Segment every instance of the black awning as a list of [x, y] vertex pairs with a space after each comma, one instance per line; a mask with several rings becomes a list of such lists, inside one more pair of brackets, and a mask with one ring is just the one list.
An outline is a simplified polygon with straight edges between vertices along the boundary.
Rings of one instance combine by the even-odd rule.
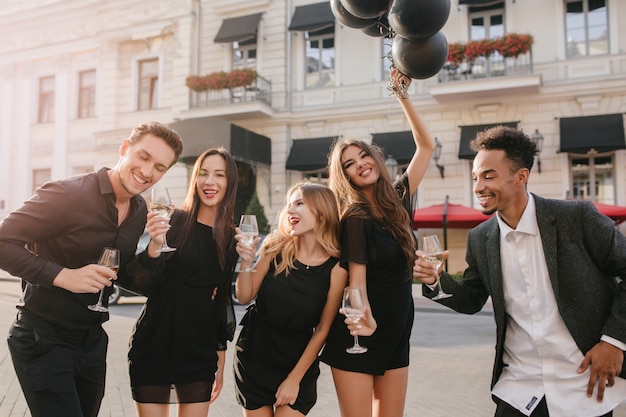
[[254, 14], [230, 18], [224, 20], [214, 40], [216, 43], [223, 43], [242, 42], [247, 40], [256, 39], [258, 26], [262, 13]]
[[328, 155], [337, 137], [320, 137], [322, 138], [301, 139], [293, 141], [286, 163], [286, 169], [301, 171], [317, 171], [326, 168], [328, 160]]
[[323, 3], [318, 3], [296, 7], [295, 11], [290, 24], [289, 29], [291, 31], [317, 31], [334, 25], [335, 21], [329, 2], [321, 2]]
[[193, 164], [198, 156], [208, 149], [213, 147], [222, 146], [230, 152], [235, 160], [248, 163], [253, 161], [271, 165], [271, 140], [268, 138], [216, 117], [203, 117], [178, 121], [168, 125], [182, 136], [183, 144], [183, 151], [180, 158], [185, 162]]
[[480, 132], [487, 129], [498, 126], [504, 126], [513, 128], [517, 128], [518, 122], [506, 122], [504, 123], [485, 124], [477, 125], [461, 126], [461, 135], [459, 147], [458, 158], [472, 160], [476, 154], [470, 147], [470, 143], [476, 136]]
[[416, 150], [415, 142], [411, 131], [403, 131], [401, 132], [380, 133], [372, 135], [372, 143], [382, 148], [385, 158], [391, 156], [397, 161], [399, 165], [405, 165], [409, 163], [413, 156]]
[[260, 162], [264, 164], [271, 165], [271, 140], [267, 137], [253, 132], [231, 123], [231, 136], [230, 151], [233, 155], [241, 158], [245, 160], [250, 160]]
[[594, 149], [598, 153], [611, 151], [619, 149], [626, 149], [623, 116], [620, 112], [620, 114], [612, 114], [582, 117], [560, 118], [560, 152], [586, 154]]

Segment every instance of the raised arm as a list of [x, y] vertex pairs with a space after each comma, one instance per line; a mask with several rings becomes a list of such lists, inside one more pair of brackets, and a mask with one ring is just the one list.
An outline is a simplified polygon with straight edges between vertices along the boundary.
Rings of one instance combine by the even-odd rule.
[[392, 68], [390, 75], [392, 84], [396, 86], [405, 85], [401, 90], [395, 89], [395, 91], [405, 91], [394, 94], [401, 106], [410, 126], [416, 146], [416, 150], [406, 170], [409, 182], [410, 195], [414, 193], [424, 176], [435, 148], [435, 143], [426, 126], [410, 100], [406, 91], [411, 83], [411, 79], [400, 72], [397, 68]]

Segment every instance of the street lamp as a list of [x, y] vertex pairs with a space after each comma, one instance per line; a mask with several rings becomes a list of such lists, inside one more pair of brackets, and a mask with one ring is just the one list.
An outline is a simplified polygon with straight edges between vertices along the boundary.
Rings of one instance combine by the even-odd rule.
[[396, 159], [390, 154], [391, 155], [388, 155], [385, 161], [385, 166], [390, 177], [391, 181], [395, 181], [396, 178], [398, 173], [398, 169], [399, 165]]
[[433, 154], [433, 158], [438, 169], [439, 169], [440, 175], [443, 180], [444, 176], [444, 166], [439, 164], [438, 162], [441, 156], [442, 146], [441, 142], [435, 137], [434, 139], [435, 143], [435, 148]]
[[541, 173], [541, 165], [540, 154], [543, 148], [544, 138], [544, 136], [537, 130], [539, 129], [535, 129], [535, 131], [530, 139], [535, 143], [536, 147], [537, 160], [538, 172]]

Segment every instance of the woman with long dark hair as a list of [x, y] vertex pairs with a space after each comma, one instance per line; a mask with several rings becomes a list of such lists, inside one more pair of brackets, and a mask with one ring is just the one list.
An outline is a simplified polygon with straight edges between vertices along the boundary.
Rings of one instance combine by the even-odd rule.
[[[229, 316], [234, 320], [230, 295], [231, 278], [238, 256], [235, 249], [234, 209], [238, 180], [237, 167], [231, 155], [224, 148], [211, 148], [199, 156], [194, 166], [186, 197], [180, 208], [174, 211], [170, 223], [153, 213], [148, 213], [147, 230], [151, 237], [148, 247], [138, 258], [142, 263], [137, 273], [138, 284], [142, 282], [150, 287], [146, 304], [135, 326], [128, 356], [133, 397], [139, 417], [169, 417], [170, 403], [178, 403], [179, 414], [188, 417], [207, 417], [210, 403], [219, 396], [223, 385], [226, 343], [233, 338], [234, 322], [230, 323]], [[167, 242], [177, 250], [169, 253], [159, 253], [166, 232]]]

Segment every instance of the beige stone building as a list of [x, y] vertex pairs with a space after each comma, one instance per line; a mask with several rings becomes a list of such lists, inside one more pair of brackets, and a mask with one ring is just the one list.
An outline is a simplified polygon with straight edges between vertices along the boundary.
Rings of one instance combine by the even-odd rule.
[[[408, 125], [387, 87], [390, 39], [365, 34], [336, 20], [327, 1], [309, 0], [38, 0], [24, 2], [0, 0], [0, 216], [17, 207], [43, 182], [115, 164], [118, 144], [135, 124], [149, 120], [171, 123], [185, 138], [184, 158], [164, 178], [179, 200], [185, 191], [189, 166], [201, 151], [216, 144], [228, 147], [239, 162], [241, 181], [238, 208], [241, 212], [255, 190], [271, 222], [282, 204], [287, 187], [306, 176], [324, 182], [325, 154], [337, 137], [360, 138], [377, 143], [401, 165], [407, 163], [413, 148]], [[620, 0], [451, 0], [450, 16], [442, 30], [450, 44], [499, 37], [512, 33], [533, 35], [532, 51], [510, 59], [497, 54], [445, 67], [436, 77], [412, 82], [411, 99], [442, 146], [440, 158], [432, 163], [415, 199], [418, 208], [441, 203], [449, 196], [449, 202], [476, 208], [472, 191], [471, 152], [466, 145], [476, 131], [489, 125], [505, 123], [542, 135], [541, 170], [533, 169], [529, 190], [551, 198], [585, 198], [626, 207], [626, 171], [623, 114], [626, 110], [626, 30], [626, 3]], [[251, 85], [195, 92], [185, 85], [188, 77], [246, 68], [257, 71]], [[448, 242], [453, 251], [450, 272], [462, 270], [466, 229], [448, 229]], [[440, 233], [441, 229], [419, 230]]]

